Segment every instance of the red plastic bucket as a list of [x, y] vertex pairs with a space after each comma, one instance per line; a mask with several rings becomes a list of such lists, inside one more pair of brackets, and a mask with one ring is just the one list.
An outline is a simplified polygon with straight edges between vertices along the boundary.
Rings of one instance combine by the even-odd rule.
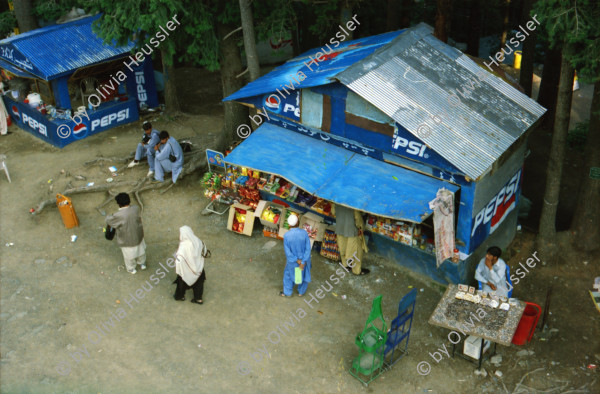
[[523, 345], [531, 340], [541, 313], [541, 308], [539, 305], [532, 303], [526, 303], [526, 307], [523, 315], [520, 321], [512, 340], [512, 343], [516, 345]]

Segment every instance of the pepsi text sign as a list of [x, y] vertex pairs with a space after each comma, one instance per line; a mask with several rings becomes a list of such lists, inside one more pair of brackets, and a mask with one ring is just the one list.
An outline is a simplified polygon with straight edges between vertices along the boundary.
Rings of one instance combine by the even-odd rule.
[[39, 122], [33, 118], [29, 116], [24, 112], [22, 114], [23, 124], [27, 125], [32, 129], [47, 137], [48, 137], [46, 125], [43, 124]]
[[500, 225], [508, 215], [517, 206], [517, 196], [519, 191], [522, 169], [519, 169], [505, 186], [501, 188], [495, 196], [490, 200], [486, 206], [479, 211], [475, 217], [471, 234], [471, 239], [478, 232], [482, 232], [482, 228], [488, 235], [492, 234]]
[[127, 108], [104, 116], [98, 119], [94, 119], [91, 123], [91, 131], [94, 132], [96, 128], [100, 127], [102, 128], [110, 126], [114, 126], [113, 123], [116, 124], [121, 123], [128, 119], [129, 119], [129, 108]]
[[140, 104], [141, 105], [146, 103], [148, 99], [147, 93], [145, 87], [145, 81], [144, 72], [143, 70], [141, 71], [136, 71], [135, 74], [136, 89], [137, 95], [138, 100]]

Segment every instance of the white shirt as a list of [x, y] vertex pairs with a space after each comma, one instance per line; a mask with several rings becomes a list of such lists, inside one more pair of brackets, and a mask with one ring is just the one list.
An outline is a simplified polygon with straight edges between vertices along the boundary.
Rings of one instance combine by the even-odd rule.
[[[485, 264], [485, 257], [483, 257], [477, 267], [475, 274], [475, 279], [482, 283], [482, 289], [484, 292], [493, 293], [499, 296], [508, 297], [508, 288], [506, 276], [506, 263], [500, 257], [497, 262], [493, 265], [491, 271]], [[489, 285], [486, 284], [490, 282], [496, 286], [496, 291], [493, 291]]]

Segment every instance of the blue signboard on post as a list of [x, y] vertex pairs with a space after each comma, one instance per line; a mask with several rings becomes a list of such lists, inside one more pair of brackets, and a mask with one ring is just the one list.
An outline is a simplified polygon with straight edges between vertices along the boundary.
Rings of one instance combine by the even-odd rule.
[[208, 149], [206, 149], [206, 151], [208, 167], [209, 172], [212, 172], [211, 166], [221, 167], [222, 168], [226, 171], [226, 165], [224, 159], [224, 154], [220, 152]]

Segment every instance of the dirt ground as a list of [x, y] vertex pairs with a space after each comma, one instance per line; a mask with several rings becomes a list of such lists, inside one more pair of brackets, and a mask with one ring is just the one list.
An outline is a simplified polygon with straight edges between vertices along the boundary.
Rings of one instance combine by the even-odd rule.
[[[107, 198], [103, 193], [79, 194], [72, 199], [81, 224], [77, 229], [65, 230], [57, 209], [51, 206], [38, 216], [31, 216], [29, 209], [64, 188], [66, 184], [104, 183], [110, 163], [84, 168], [83, 163], [98, 156], [127, 156], [139, 141], [141, 121], [87, 138], [59, 150], [12, 126], [12, 134], [0, 137], [0, 152], [7, 155], [12, 184], [0, 173], [0, 364], [2, 393], [125, 392], [242, 392], [246, 393], [423, 392], [513, 392], [518, 383], [542, 392], [600, 392], [599, 372], [586, 366], [600, 363], [600, 317], [588, 294], [595, 276], [599, 276], [599, 256], [580, 256], [566, 245], [560, 263], [539, 264], [515, 287], [514, 296], [543, 306], [548, 286], [554, 287], [548, 324], [552, 337], [541, 338], [539, 332], [528, 346], [497, 346], [503, 360], [498, 367], [485, 361], [486, 377], [474, 375], [475, 366], [458, 357], [434, 362], [428, 354], [449, 345], [448, 331], [427, 323], [445, 288], [374, 254], [367, 255], [364, 263], [372, 272], [364, 277], [345, 277], [312, 308], [297, 296], [287, 299], [276, 296], [281, 287], [284, 258], [282, 242], [263, 237], [257, 220], [252, 238], [226, 231], [226, 216], [200, 215], [207, 202], [199, 185], [200, 173], [188, 176], [164, 194], [153, 190], [142, 194], [148, 270], [132, 275], [125, 272], [119, 247], [103, 238], [104, 217], [95, 208]], [[373, 298], [382, 293], [384, 314], [388, 325], [396, 314], [398, 301], [413, 288], [419, 289], [408, 355], [366, 388], [347, 372], [358, 351], [353, 339], [363, 327]], [[188, 115], [153, 120], [159, 130], [166, 129], [176, 138], [201, 135], [208, 146], [222, 125], [222, 106], [218, 104], [220, 84], [216, 75], [184, 68], [178, 80], [187, 92], [181, 102]], [[188, 224], [213, 252], [206, 264], [206, 281], [203, 306], [183, 302], [173, 301], [175, 271], [165, 263], [178, 246], [178, 227]], [[532, 253], [532, 233], [520, 233], [505, 253], [512, 268]], [[313, 252], [313, 280], [307, 291], [314, 293], [338, 266]], [[132, 179], [146, 174], [145, 164], [126, 171], [121, 163], [119, 179]], [[431, 373], [422, 377], [416, 370], [421, 360], [431, 363]], [[161, 265], [170, 272], [156, 283], [149, 279]], [[285, 322], [295, 324], [283, 335], [277, 334]], [[118, 208], [112, 202], [104, 208], [109, 214]], [[86, 175], [87, 181], [77, 181], [73, 175]]]

